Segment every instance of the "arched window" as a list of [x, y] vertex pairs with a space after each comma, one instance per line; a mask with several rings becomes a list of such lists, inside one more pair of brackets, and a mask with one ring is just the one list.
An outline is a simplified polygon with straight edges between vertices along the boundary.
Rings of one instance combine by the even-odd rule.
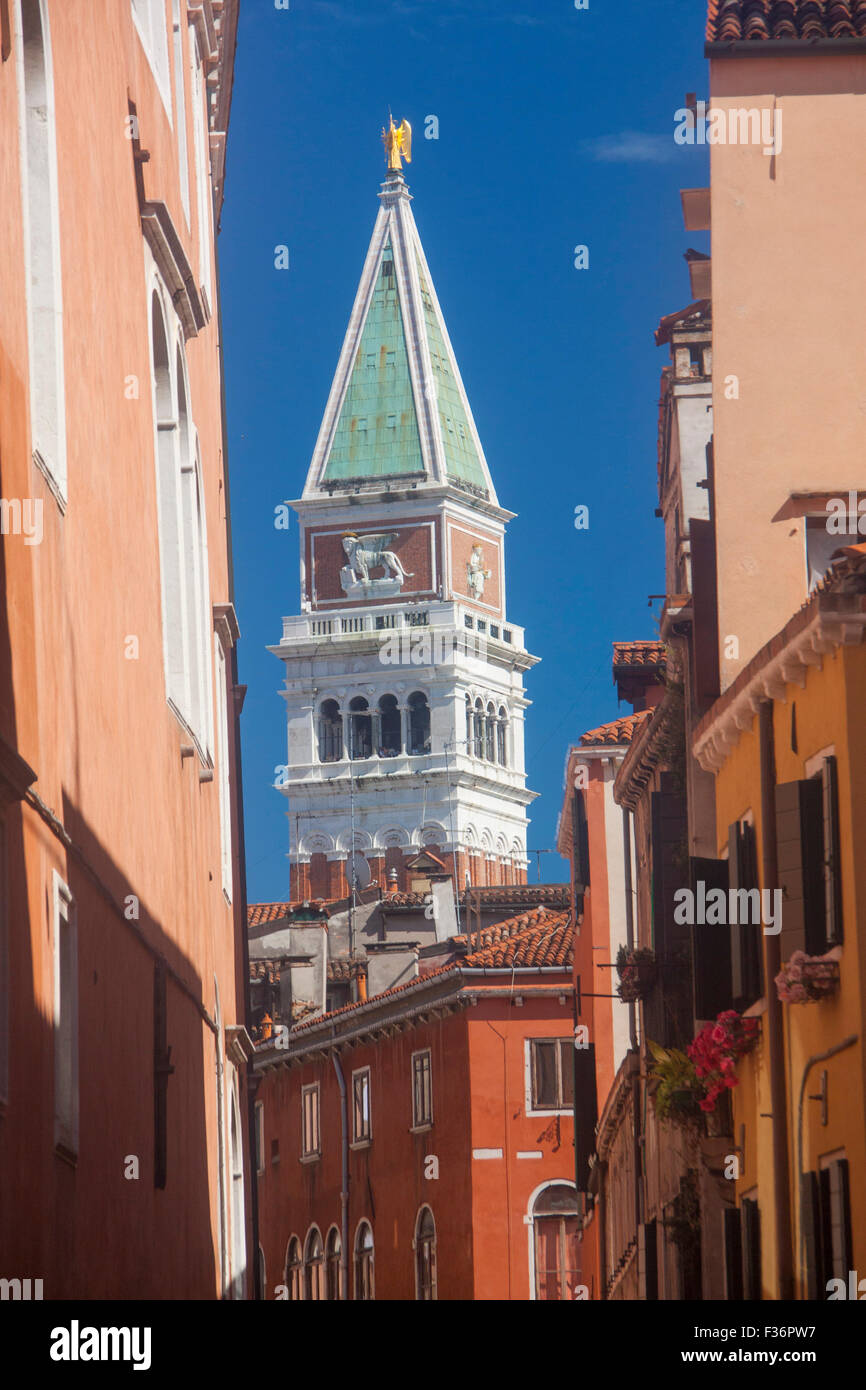
[[303, 1272], [300, 1241], [294, 1235], [289, 1242], [286, 1265], [286, 1282], [289, 1299], [295, 1301], [303, 1300]]
[[482, 701], [478, 698], [475, 703], [474, 726], [474, 756], [479, 759], [482, 759], [484, 755], [484, 717]]
[[336, 762], [341, 760], [343, 755], [343, 728], [339, 703], [331, 698], [322, 702], [319, 714], [319, 762]]
[[498, 714], [498, 719], [496, 729], [497, 762], [502, 766], [506, 766], [506, 737], [507, 713], [504, 706], [500, 706]]
[[243, 1149], [241, 1141], [241, 1128], [237, 1092], [233, 1089], [231, 1101], [230, 1134], [231, 1191], [230, 1208], [231, 1232], [231, 1291], [233, 1299], [243, 1299], [245, 1292], [247, 1259], [246, 1250]]
[[398, 705], [397, 698], [392, 694], [385, 694], [378, 701], [379, 719], [379, 757], [392, 757], [398, 755], [402, 750], [401, 714]]
[[466, 710], [466, 754], [471, 756], [473, 748], [474, 736], [473, 714], [471, 698], [468, 692], [465, 698]]
[[485, 759], [491, 763], [495, 761], [495, 725], [496, 721], [495, 708], [491, 701], [487, 706], [485, 728]]
[[339, 1300], [341, 1296], [341, 1268], [342, 1246], [340, 1234], [334, 1225], [328, 1233], [326, 1248], [326, 1300]]
[[409, 712], [409, 753], [416, 756], [427, 754], [431, 749], [431, 734], [430, 711], [426, 695], [417, 691], [410, 694], [408, 702]]
[[321, 1234], [316, 1227], [312, 1227], [307, 1237], [304, 1260], [304, 1279], [305, 1299], [312, 1301], [321, 1301], [324, 1297], [324, 1258]]
[[363, 1221], [358, 1228], [355, 1244], [355, 1285], [354, 1292], [355, 1300], [374, 1300], [374, 1247], [372, 1230], [368, 1222]]
[[416, 1264], [416, 1299], [423, 1301], [437, 1300], [437, 1267], [436, 1230], [432, 1211], [425, 1205], [419, 1214], [416, 1226], [415, 1246]]
[[580, 1228], [576, 1194], [574, 1188], [565, 1184], [557, 1184], [544, 1188], [535, 1199], [532, 1210], [535, 1274], [535, 1298], [541, 1300], [571, 1300], [580, 1278], [578, 1237]]
[[67, 493], [63, 352], [61, 329], [62, 314], [54, 107], [47, 12], [43, 0], [20, 0], [21, 25], [19, 59], [19, 120], [24, 209], [25, 266], [29, 356], [31, 446], [34, 459], [51, 481], [63, 502]]
[[368, 701], [362, 697], [354, 697], [350, 703], [349, 740], [350, 758], [354, 760], [365, 759], [372, 757], [373, 742], [372, 737], [372, 716], [369, 712]]

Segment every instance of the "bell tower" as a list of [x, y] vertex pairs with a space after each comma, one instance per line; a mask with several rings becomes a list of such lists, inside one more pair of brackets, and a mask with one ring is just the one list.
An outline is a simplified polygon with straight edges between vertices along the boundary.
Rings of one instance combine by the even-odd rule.
[[523, 673], [536, 663], [507, 612], [504, 532], [510, 513], [498, 501], [416, 226], [401, 161], [411, 157], [411, 127], [392, 123], [383, 136], [388, 167], [377, 218], [302, 496], [294, 503], [300, 530], [300, 614], [284, 618], [281, 642], [269, 649], [284, 662], [288, 733], [287, 760], [276, 781], [288, 799], [292, 899], [345, 895], [350, 854], [359, 885], [369, 875], [373, 882], [409, 891], [418, 853], [436, 857], [459, 886], [526, 882], [527, 807], [536, 795], [525, 788]]

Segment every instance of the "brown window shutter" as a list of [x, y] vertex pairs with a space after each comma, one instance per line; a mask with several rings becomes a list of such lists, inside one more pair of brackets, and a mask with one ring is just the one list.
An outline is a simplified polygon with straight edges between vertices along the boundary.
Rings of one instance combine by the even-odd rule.
[[594, 1045], [583, 1048], [572, 1047], [573, 1059], [574, 1110], [575, 1130], [575, 1174], [578, 1191], [586, 1192], [588, 1188], [591, 1155], [595, 1152], [595, 1132], [597, 1121], [597, 1088]]
[[698, 710], [705, 710], [720, 694], [716, 547], [713, 521], [690, 518], [689, 527], [694, 623], [693, 688]]
[[817, 1174], [813, 1172], [801, 1173], [800, 1188], [800, 1207], [805, 1255], [807, 1286], [807, 1297], [811, 1301], [826, 1297], [823, 1261], [823, 1244], [820, 1214], [821, 1207]]
[[726, 1208], [723, 1213], [724, 1227], [725, 1269], [726, 1297], [728, 1301], [741, 1301], [743, 1297], [742, 1226], [740, 1210], [736, 1208]]
[[744, 1199], [741, 1205], [742, 1221], [743, 1287], [743, 1298], [748, 1301], [760, 1301], [762, 1296], [760, 1213], [757, 1200]]
[[[692, 930], [692, 943], [694, 1010], [695, 1018], [704, 1020], [715, 1019], [719, 1013], [732, 1007], [733, 997], [731, 951], [731, 938], [726, 917], [720, 925], [694, 923]], [[698, 883], [703, 882], [707, 896], [713, 889], [722, 889], [727, 903], [729, 865], [727, 860], [692, 857], [690, 861], [690, 884], [694, 902], [698, 899]]]
[[576, 896], [582, 897], [584, 892], [590, 885], [590, 873], [588, 835], [588, 826], [584, 793], [582, 789], [575, 789], [572, 806], [572, 858], [575, 889]]
[[783, 893], [782, 912], [781, 951], [783, 961], [787, 961], [795, 950], [803, 950], [810, 954], [821, 953], [816, 947], [816, 938], [824, 939], [824, 892], [822, 858], [823, 824], [823, 806], [822, 785], [819, 780], [811, 779], [776, 785], [776, 823], [779, 883]]
[[826, 759], [822, 767], [823, 835], [826, 941], [829, 946], [843, 943], [843, 933], [839, 819], [838, 814], [838, 769], [836, 757], [831, 756]]

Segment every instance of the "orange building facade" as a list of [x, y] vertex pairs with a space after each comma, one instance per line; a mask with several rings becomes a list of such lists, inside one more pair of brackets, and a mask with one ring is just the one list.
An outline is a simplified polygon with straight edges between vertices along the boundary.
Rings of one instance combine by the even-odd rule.
[[539, 908], [467, 936], [452, 937], [422, 962], [425, 972], [359, 1002], [275, 1032], [257, 1046], [257, 1135], [261, 1249], [268, 1298], [383, 1300], [563, 1300], [587, 1296], [574, 1183], [571, 963], [572, 931], [569, 912]]
[[0, 830], [2, 841], [0, 975], [0, 1274], [11, 1279], [42, 1278], [45, 1298], [244, 1297], [251, 1289], [246, 1253], [252, 1242], [246, 1075], [244, 897], [239, 810], [237, 624], [232, 606], [215, 243], [222, 191], [237, 12], [234, 0], [91, 0], [14, 0], [3, 8], [0, 121], [6, 134], [0, 205], [0, 458], [2, 462], [2, 600], [0, 610]]

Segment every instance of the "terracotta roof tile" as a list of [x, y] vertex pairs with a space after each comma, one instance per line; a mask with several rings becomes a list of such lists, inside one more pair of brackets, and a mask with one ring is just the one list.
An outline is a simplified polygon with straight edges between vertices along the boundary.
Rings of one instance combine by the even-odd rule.
[[852, 39], [866, 38], [866, 3], [862, 0], [709, 0], [706, 38], [709, 43], [747, 41]]
[[581, 736], [579, 743], [584, 746], [600, 745], [611, 746], [630, 744], [639, 729], [652, 715], [652, 708], [635, 712], [588, 731]]
[[666, 658], [666, 650], [664, 642], [653, 640], [643, 641], [613, 642], [613, 664], [614, 670], [623, 666], [634, 666], [641, 667], [664, 666]]
[[277, 903], [263, 903], [249, 904], [247, 910], [248, 926], [252, 927], [280, 920], [285, 917], [291, 908], [296, 905], [288, 902], [279, 902]]
[[482, 946], [463, 958], [461, 965], [465, 968], [502, 968], [561, 967], [568, 970], [572, 966], [574, 933], [570, 912], [552, 913], [541, 910], [525, 915], [480, 932]]
[[[482, 906], [515, 905], [536, 905], [540, 903], [562, 907], [567, 906], [570, 901], [570, 890], [568, 885], [522, 884], [524, 885], [486, 886], [471, 890], [472, 894], [477, 894]], [[466, 904], [469, 900], [469, 890], [464, 890], [460, 896], [461, 903]]]
[[[541, 908], [484, 929], [480, 935], [482, 948], [462, 958], [372, 996], [365, 1001], [355, 1001], [327, 1013], [309, 1017], [293, 1026], [292, 1035], [300, 1033], [376, 1002], [395, 996], [449, 974], [459, 975], [460, 968], [503, 968], [513, 966], [517, 968], [560, 967], [564, 970], [570, 969], [573, 957], [573, 926], [570, 912], [547, 912]], [[466, 937], [457, 937], [454, 943], [465, 944]], [[257, 1045], [263, 1049], [271, 1045], [268, 1040]]]

